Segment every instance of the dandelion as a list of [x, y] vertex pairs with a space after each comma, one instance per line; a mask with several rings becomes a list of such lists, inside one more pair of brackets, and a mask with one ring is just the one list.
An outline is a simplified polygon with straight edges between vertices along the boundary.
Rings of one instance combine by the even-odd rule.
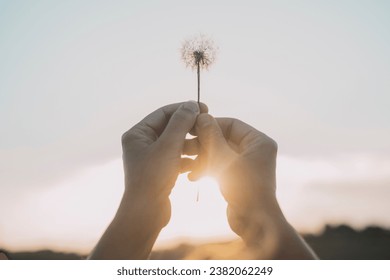
[[200, 35], [184, 42], [181, 49], [181, 55], [183, 60], [187, 67], [197, 70], [198, 94], [198, 104], [200, 101], [200, 69], [208, 69], [209, 67], [214, 61], [216, 57], [216, 53], [217, 49], [214, 44], [213, 40], [200, 33]]

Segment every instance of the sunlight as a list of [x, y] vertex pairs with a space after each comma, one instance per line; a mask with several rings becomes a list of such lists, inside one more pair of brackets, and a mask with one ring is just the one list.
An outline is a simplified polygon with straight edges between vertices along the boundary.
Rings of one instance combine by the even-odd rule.
[[18, 250], [50, 248], [57, 250], [85, 252], [89, 252], [96, 243], [116, 213], [123, 191], [123, 172], [121, 159], [116, 159], [104, 164], [88, 168], [66, 181], [57, 184], [45, 189], [39, 190], [22, 197], [19, 204], [14, 204], [7, 207], [9, 215], [2, 220], [7, 226], [2, 230], [2, 240], [10, 250]]
[[[189, 182], [184, 174], [179, 178], [171, 195], [172, 211], [172, 215], [171, 220], [167, 227], [163, 230], [158, 240], [159, 245], [169, 242], [176, 241], [173, 239], [206, 240], [220, 240], [221, 237], [231, 238], [236, 236], [232, 232], [227, 222], [226, 213], [226, 204], [220, 192], [216, 180], [210, 177], [205, 177], [194, 183]], [[199, 200], [197, 201], [198, 191], [199, 193]]]
[[[114, 216], [124, 190], [122, 160], [118, 158], [108, 163], [91, 167], [63, 182], [25, 195], [19, 198], [19, 203], [11, 203], [6, 206], [7, 214], [0, 220], [1, 242], [13, 250], [24, 249], [47, 248], [88, 252], [96, 243]], [[389, 161], [363, 157], [332, 161], [318, 161], [298, 159], [280, 155], [278, 162], [278, 182], [277, 193], [279, 202], [289, 222], [300, 231], [317, 232], [327, 223], [338, 222], [337, 217], [343, 222], [347, 221], [354, 226], [360, 226], [374, 220], [381, 224], [389, 223], [389, 219], [380, 215], [388, 210], [388, 179]], [[221, 194], [217, 183], [212, 177], [205, 177], [196, 182], [189, 182], [184, 173], [178, 179], [170, 197], [172, 206], [172, 214], [170, 222], [162, 231], [156, 243], [156, 247], [164, 247], [183, 242], [209, 242], [229, 240], [237, 237], [229, 227], [226, 216], [226, 203]], [[354, 214], [365, 205], [373, 205], [374, 201], [377, 207], [370, 207], [359, 215]], [[381, 194], [380, 198], [370, 195], [373, 191]], [[353, 187], [354, 196], [349, 196]], [[367, 170], [362, 173], [361, 166]], [[199, 201], [196, 200], [199, 190]], [[371, 188], [365, 188], [370, 183]], [[345, 207], [346, 202], [349, 206]]]

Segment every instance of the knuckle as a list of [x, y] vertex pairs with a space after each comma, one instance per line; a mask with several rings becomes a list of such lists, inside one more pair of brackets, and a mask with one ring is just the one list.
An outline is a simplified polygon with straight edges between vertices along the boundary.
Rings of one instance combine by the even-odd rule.
[[278, 145], [276, 141], [271, 138], [267, 136], [263, 139], [262, 144], [263, 149], [267, 150], [268, 152], [272, 154], [276, 154], [278, 149]]
[[184, 107], [177, 111], [172, 117], [173, 118], [177, 120], [189, 120], [193, 119], [195, 115], [194, 112], [189, 109]]
[[123, 145], [128, 142], [129, 134], [128, 130], [127, 132], [123, 133], [123, 135], [121, 137], [121, 141], [122, 145]]
[[122, 146], [126, 146], [133, 138], [133, 129], [131, 129], [129, 130], [124, 133], [123, 134], [121, 138], [121, 140]]
[[266, 143], [267, 143], [267, 147], [270, 151], [271, 152], [274, 154], [276, 154], [278, 149], [278, 145], [276, 141], [271, 138], [268, 137], [268, 139]]
[[203, 122], [201, 123], [196, 125], [196, 129], [199, 134], [203, 134], [207, 133], [208, 134], [213, 133], [213, 128], [211, 124], [209, 123]]
[[276, 152], [278, 149], [278, 145], [276, 141], [271, 138], [270, 139], [271, 145], [273, 150]]

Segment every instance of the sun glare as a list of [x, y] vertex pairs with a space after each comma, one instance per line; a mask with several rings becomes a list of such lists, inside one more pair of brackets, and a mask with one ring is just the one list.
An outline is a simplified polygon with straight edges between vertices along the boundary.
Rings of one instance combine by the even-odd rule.
[[232, 232], [227, 222], [226, 213], [226, 204], [219, 190], [219, 186], [215, 179], [209, 177], [205, 177], [196, 182], [189, 183], [185, 175], [181, 175], [178, 180], [174, 189], [171, 195], [172, 211], [172, 215], [171, 220], [167, 227], [162, 231], [158, 241], [158, 245], [162, 245], [184, 239], [192, 241], [199, 240], [221, 240], [221, 238], [232, 238], [235, 236]]

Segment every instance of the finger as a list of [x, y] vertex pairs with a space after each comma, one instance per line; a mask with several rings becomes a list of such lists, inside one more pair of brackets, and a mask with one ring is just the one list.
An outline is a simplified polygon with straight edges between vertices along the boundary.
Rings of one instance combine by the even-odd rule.
[[199, 179], [207, 174], [206, 170], [203, 168], [199, 168], [196, 163], [196, 161], [195, 159], [193, 166], [191, 167], [191, 171], [192, 172], [188, 173], [187, 177], [190, 181], [194, 182], [199, 180]]
[[196, 128], [198, 136], [197, 138], [200, 145], [201, 152], [199, 158], [205, 162], [204, 167], [211, 175], [218, 177], [222, 171], [226, 169], [237, 157], [237, 152], [232, 147], [226, 140], [220, 127], [216, 119], [208, 114], [200, 114], [197, 119]]
[[185, 173], [191, 171], [194, 167], [195, 161], [190, 158], [181, 158], [180, 165], [180, 173]]
[[176, 110], [181, 106], [182, 106], [183, 102], [180, 103], [176, 103], [168, 105], [167, 105], [156, 110], [148, 115], [142, 120], [140, 121], [138, 125], [141, 125], [147, 128], [151, 128], [157, 137], [161, 135], [169, 120]]
[[199, 102], [201, 103], [197, 103], [199, 104], [200, 112], [201, 113], [208, 113], [208, 107], [205, 103]]
[[195, 129], [198, 136], [198, 141], [202, 147], [206, 149], [209, 153], [212, 152], [219, 147], [228, 145], [227, 144], [226, 140], [220, 127], [216, 120], [211, 115], [207, 114], [200, 114], [197, 119]]
[[197, 138], [192, 138], [194, 139], [186, 139], [184, 143], [183, 152], [181, 152], [185, 155], [193, 156], [194, 155], [198, 155], [200, 151], [200, 145]]
[[[157, 140], [164, 130], [168, 123], [171, 117], [184, 102], [179, 102], [181, 103], [176, 103], [164, 106], [156, 110], [148, 115], [132, 128], [123, 134], [123, 139], [126, 139], [135, 135], [145, 137], [149, 142], [153, 142]], [[202, 103], [199, 103], [200, 111], [203, 112], [207, 112], [208, 108], [206, 104]]]
[[231, 118], [215, 118], [226, 140], [232, 144], [239, 147], [246, 144], [255, 138], [259, 137], [266, 137], [266, 135], [257, 130], [251, 126], [239, 120]]
[[187, 178], [191, 181], [196, 181], [207, 174], [207, 164], [206, 157], [202, 155], [200, 155], [195, 159], [194, 159], [192, 163], [190, 172], [187, 176]]
[[[199, 103], [200, 111], [201, 115], [203, 113], [208, 113], [208, 109], [207, 105], [203, 103]], [[189, 133], [193, 136], [197, 136], [195, 128], [195, 125], [190, 131]]]
[[203, 175], [203, 173], [198, 171], [190, 171], [192, 172], [188, 173], [187, 178], [190, 180], [188, 181], [194, 182], [199, 180]]
[[122, 139], [123, 143], [130, 141], [135, 137], [137, 138], [144, 138], [146, 142], [151, 143], [157, 140], [163, 131], [167, 124], [170, 117], [183, 103], [174, 103], [176, 104], [171, 104], [160, 108], [154, 111], [148, 115], [138, 123], [129, 130], [123, 134]]
[[185, 137], [187, 133], [191, 130], [195, 123], [197, 117], [200, 111], [199, 107], [197, 103], [193, 101], [189, 101], [182, 104], [178, 108], [172, 115], [169, 121], [160, 137], [161, 141], [166, 144], [174, 145], [178, 145], [178, 148], [182, 149], [184, 142]]

